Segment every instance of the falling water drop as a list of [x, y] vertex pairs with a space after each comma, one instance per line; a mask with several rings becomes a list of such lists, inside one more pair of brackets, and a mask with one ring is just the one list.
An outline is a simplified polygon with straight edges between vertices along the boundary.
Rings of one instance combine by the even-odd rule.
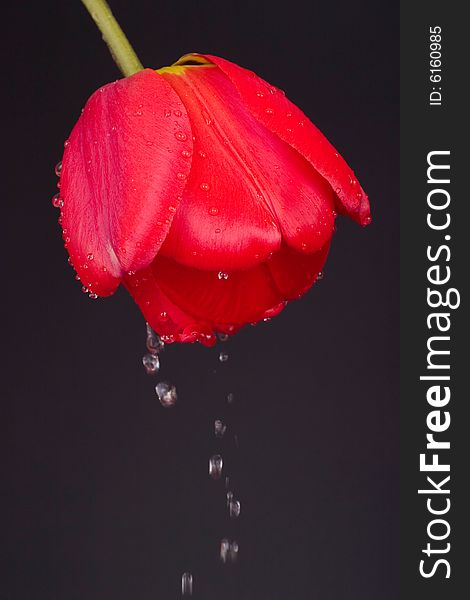
[[164, 343], [158, 335], [154, 331], [148, 323], [146, 325], [147, 331], [147, 335], [146, 342], [147, 350], [152, 354], [157, 354], [161, 352], [164, 348]]
[[226, 431], [227, 427], [220, 419], [216, 419], [214, 423], [214, 432], [216, 437], [221, 439], [224, 435]]
[[160, 363], [159, 359], [158, 354], [154, 353], [148, 353], [143, 356], [142, 360], [145, 370], [148, 375], [153, 375], [159, 372], [160, 367]]
[[223, 464], [223, 458], [219, 455], [213, 455], [209, 461], [209, 475], [215, 480], [219, 480], [222, 474]]
[[239, 517], [241, 509], [241, 506], [240, 501], [231, 498], [228, 505], [230, 517], [234, 519]]
[[193, 578], [191, 573], [187, 572], [185, 572], [182, 576], [181, 584], [182, 594], [184, 596], [192, 596], [193, 592]]
[[174, 406], [177, 400], [177, 394], [176, 387], [166, 382], [160, 382], [155, 386], [155, 391], [159, 400], [163, 407], [167, 408]]
[[229, 357], [228, 353], [224, 352], [220, 352], [219, 357], [219, 361], [222, 363], [227, 362], [229, 358]]
[[229, 404], [233, 404], [235, 400], [235, 396], [232, 392], [227, 395], [227, 403]]
[[231, 562], [232, 563], [236, 562], [238, 555], [239, 547], [237, 541], [230, 541], [225, 538], [221, 540], [220, 547], [220, 558], [223, 563]]

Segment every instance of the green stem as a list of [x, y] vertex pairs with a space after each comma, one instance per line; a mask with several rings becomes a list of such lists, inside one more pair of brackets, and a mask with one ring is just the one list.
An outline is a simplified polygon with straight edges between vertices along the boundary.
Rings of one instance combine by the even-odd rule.
[[109, 6], [105, 0], [81, 0], [85, 6], [101, 32], [102, 36], [108, 47], [115, 62], [125, 77], [129, 76], [144, 69], [143, 66], [124, 33], [113, 15]]

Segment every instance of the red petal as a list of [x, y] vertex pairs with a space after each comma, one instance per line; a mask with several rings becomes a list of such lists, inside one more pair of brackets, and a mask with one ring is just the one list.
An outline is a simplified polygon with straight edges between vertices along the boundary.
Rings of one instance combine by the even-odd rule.
[[284, 307], [287, 300], [300, 297], [315, 281], [324, 264], [329, 248], [327, 243], [319, 252], [309, 255], [299, 253], [284, 245], [278, 253], [265, 263], [244, 271], [229, 273], [205, 271], [181, 265], [168, 258], [157, 256], [152, 266], [134, 275], [125, 277], [124, 283], [151, 326], [168, 342], [176, 341], [191, 342], [198, 340], [208, 345], [215, 341], [214, 332], [234, 333], [244, 325], [277, 315]]
[[328, 242], [322, 249], [312, 255], [301, 254], [284, 245], [280, 252], [274, 255], [271, 260], [267, 263], [274, 281], [282, 298], [286, 300], [296, 299], [303, 295], [312, 285], [316, 280], [324, 265], [329, 251], [330, 243]]
[[110, 294], [116, 289], [124, 273], [143, 268], [153, 260], [168, 232], [190, 170], [192, 147], [191, 127], [183, 105], [175, 92], [162, 77], [151, 70], [144, 70], [134, 75], [103, 87], [91, 96], [66, 145], [61, 174], [61, 194], [64, 200], [62, 219], [67, 247], [74, 266], [85, 285], [93, 292], [102, 295]]
[[303, 157], [260, 124], [247, 109], [230, 80], [218, 69], [212, 66], [179, 68], [178, 72], [162, 70], [162, 76], [168, 80], [186, 105], [195, 137], [193, 162], [189, 181], [169, 234], [162, 248], [162, 253], [182, 263], [199, 269], [220, 270], [246, 269], [260, 263], [279, 248], [282, 235], [292, 247], [311, 253], [321, 248], [331, 236], [333, 228], [333, 195], [330, 187]]
[[304, 156], [330, 184], [337, 195], [341, 206], [340, 210], [364, 225], [370, 223], [370, 215], [368, 198], [351, 169], [327, 139], [302, 111], [285, 97], [284, 92], [269, 84], [254, 73], [216, 56], [202, 55], [208, 60], [217, 65], [231, 80], [247, 107], [256, 118], [261, 123]]

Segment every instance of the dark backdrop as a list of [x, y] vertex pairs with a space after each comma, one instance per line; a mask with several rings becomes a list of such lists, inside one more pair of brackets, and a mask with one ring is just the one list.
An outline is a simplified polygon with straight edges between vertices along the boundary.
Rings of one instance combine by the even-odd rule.
[[[0, 578], [0, 598], [7, 600], [149, 600], [178, 598], [181, 572], [191, 570], [195, 579], [195, 598], [205, 600], [395, 600], [398, 595], [397, 483], [398, 436], [398, 2], [373, 0], [291, 1], [112, 1], [114, 10], [146, 66], [166, 66], [188, 51], [212, 52], [242, 64], [287, 91], [346, 157], [371, 197], [374, 221], [366, 230], [341, 218], [322, 282], [270, 323], [247, 328], [228, 344], [229, 362], [219, 365], [218, 350], [192, 346], [168, 348], [163, 358], [163, 375], [178, 384], [179, 406], [165, 412], [153, 393], [154, 381], [143, 373], [144, 321], [129, 297], [122, 291], [109, 299], [92, 302], [82, 293], [67, 262], [50, 197], [55, 191], [54, 167], [66, 138], [89, 94], [119, 74], [79, 0], [64, 2], [22, 2], [3, 9], [5, 49], [2, 53], [4, 90], [2, 234], [2, 344], [4, 349], [1, 410], [4, 523], [1, 532], [5, 571]], [[213, 418], [225, 414], [239, 439], [239, 450], [222, 446], [243, 511], [237, 523], [227, 523], [222, 486], [208, 480], [206, 459], [218, 448], [212, 433]], [[233, 569], [218, 564], [218, 541], [227, 534], [240, 542], [240, 560]], [[223, 396], [233, 390], [237, 401], [228, 411]]]

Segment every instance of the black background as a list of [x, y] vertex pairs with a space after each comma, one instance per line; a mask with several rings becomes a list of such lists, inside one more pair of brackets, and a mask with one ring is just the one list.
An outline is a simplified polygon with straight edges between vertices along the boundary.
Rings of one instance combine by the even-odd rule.
[[[371, 199], [374, 223], [366, 229], [340, 218], [324, 277], [302, 301], [293, 303], [274, 321], [244, 330], [224, 346], [231, 356], [227, 364], [218, 363], [219, 347], [177, 346], [164, 351], [162, 375], [178, 384], [179, 406], [165, 412], [152, 392], [155, 382], [142, 371], [145, 325], [134, 303], [122, 290], [110, 299], [91, 301], [81, 291], [68, 264], [50, 198], [55, 192], [54, 164], [60, 159], [62, 145], [88, 97], [97, 87], [120, 76], [85, 9], [78, 1], [47, 3], [26, 2], [3, 9], [3, 139], [2, 316], [3, 374], [1, 409], [1, 455], [5, 504], [1, 543], [5, 572], [0, 579], [1, 600], [178, 599], [181, 573], [190, 569], [195, 577], [195, 598], [206, 600], [311, 600], [396, 599], [398, 595], [398, 7], [397, 1], [270, 2], [113, 0], [113, 8], [145, 66], [163, 67], [189, 51], [212, 52], [244, 65], [285, 90], [326, 134], [353, 167]], [[209, 480], [206, 459], [218, 448], [211, 429], [215, 416], [226, 415], [241, 444], [238, 452], [222, 447], [243, 511], [237, 523], [229, 523], [224, 510], [223, 486]], [[227, 534], [240, 542], [240, 560], [234, 568], [218, 564], [218, 543]], [[229, 412], [223, 397], [232, 390], [238, 400]]]

